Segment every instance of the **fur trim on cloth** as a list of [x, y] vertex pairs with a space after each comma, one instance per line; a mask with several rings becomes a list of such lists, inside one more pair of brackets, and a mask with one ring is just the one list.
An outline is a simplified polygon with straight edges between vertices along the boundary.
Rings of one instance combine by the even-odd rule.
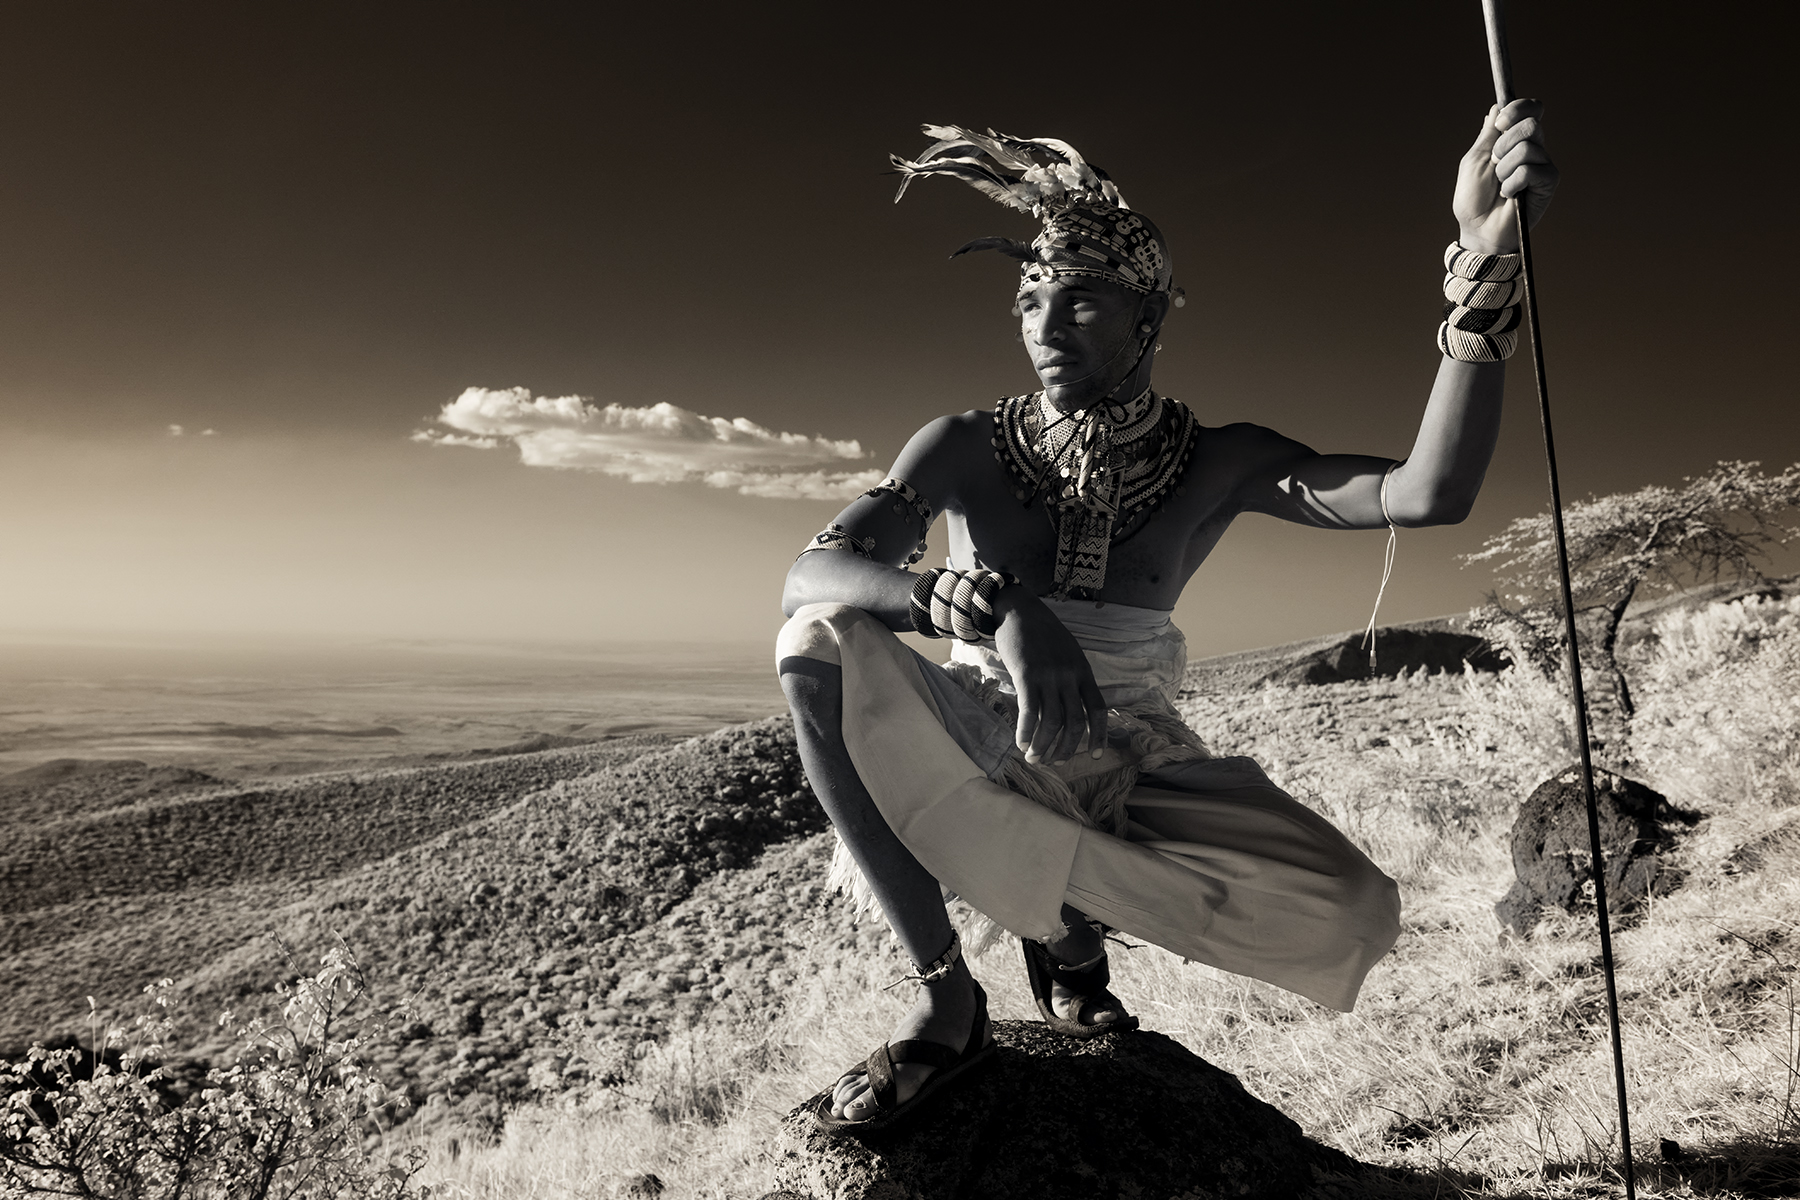
[[[1028, 762], [1015, 746], [1009, 749], [994, 779], [1035, 803], [1090, 828], [1124, 837], [1128, 823], [1127, 802], [1141, 775], [1174, 763], [1203, 760], [1215, 757], [1168, 703], [1158, 696], [1125, 709], [1108, 710], [1108, 748], [1097, 762], [1082, 751], [1059, 769]], [[1017, 697], [973, 663], [952, 661], [942, 669], [961, 689], [1010, 725], [1017, 724]], [[870, 914], [881, 917], [878, 901], [844, 842], [837, 840], [826, 886], [850, 899], [855, 922]], [[988, 917], [946, 889], [945, 898], [951, 920], [961, 934], [966, 954], [977, 957], [1011, 936]]]

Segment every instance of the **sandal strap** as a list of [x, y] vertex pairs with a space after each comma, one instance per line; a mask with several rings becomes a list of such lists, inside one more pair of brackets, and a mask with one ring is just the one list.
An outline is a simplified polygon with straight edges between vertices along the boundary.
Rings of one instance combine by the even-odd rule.
[[864, 1066], [870, 1085], [870, 1093], [874, 1100], [878, 1112], [892, 1112], [897, 1106], [897, 1086], [890, 1055], [893, 1048], [884, 1043], [880, 1048], [870, 1054]]
[[942, 1068], [954, 1065], [964, 1057], [964, 1053], [943, 1044], [922, 1039], [909, 1039], [887, 1045], [887, 1056], [893, 1064], [910, 1063]]
[[1110, 984], [1110, 966], [1104, 951], [1096, 963], [1080, 969], [1063, 965], [1046, 951], [1044, 956], [1050, 965], [1050, 975], [1054, 981], [1073, 991], [1088, 994], [1103, 990]]

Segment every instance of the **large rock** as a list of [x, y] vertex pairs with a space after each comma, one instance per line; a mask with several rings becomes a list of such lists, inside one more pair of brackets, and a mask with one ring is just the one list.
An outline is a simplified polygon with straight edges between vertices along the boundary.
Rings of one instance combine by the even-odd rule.
[[1449, 630], [1384, 627], [1377, 631], [1375, 668], [1371, 671], [1369, 650], [1359, 635], [1353, 635], [1284, 664], [1266, 677], [1268, 681], [1289, 685], [1323, 684], [1365, 679], [1375, 676], [1394, 677], [1403, 672], [1462, 672], [1465, 663], [1479, 671], [1500, 671], [1508, 662], [1481, 637]]
[[[1520, 934], [1528, 934], [1545, 906], [1572, 912], [1592, 909], [1590, 838], [1579, 764], [1570, 766], [1539, 785], [1521, 805], [1511, 833], [1511, 851], [1517, 879], [1494, 909], [1502, 924]], [[1663, 858], [1683, 826], [1692, 826], [1701, 815], [1674, 808], [1662, 794], [1616, 773], [1595, 769], [1594, 777], [1609, 913], [1622, 916], [1633, 912], [1646, 896], [1667, 894], [1680, 884], [1680, 873], [1669, 868]]]
[[1322, 1173], [1358, 1174], [1361, 1165], [1341, 1153], [1308, 1140], [1292, 1120], [1247, 1093], [1236, 1079], [1161, 1034], [1139, 1030], [1082, 1042], [1052, 1034], [1036, 1022], [996, 1021], [997, 1054], [908, 1124], [882, 1135], [832, 1136], [820, 1130], [813, 1115], [830, 1094], [822, 1091], [783, 1120], [777, 1141], [779, 1196], [802, 1200], [1093, 1200], [1115, 1197], [1200, 1200], [1228, 1197], [1290, 1200], [1308, 1193]]

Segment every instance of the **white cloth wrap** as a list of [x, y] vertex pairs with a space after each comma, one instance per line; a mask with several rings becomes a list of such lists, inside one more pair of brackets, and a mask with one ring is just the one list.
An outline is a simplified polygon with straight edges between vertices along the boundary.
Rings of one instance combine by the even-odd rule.
[[[1187, 652], [1185, 636], [1173, 623], [1170, 611], [1078, 600], [1046, 599], [1042, 601], [1081, 644], [1109, 708], [1131, 711], [1147, 703], [1174, 713], [1174, 702], [1186, 672]], [[1014, 682], [990, 639], [979, 644], [957, 643], [952, 649], [951, 660], [975, 666], [1009, 695], [1016, 694]]]
[[[1350, 1010], [1365, 975], [1398, 936], [1398, 888], [1334, 827], [1281, 790], [1247, 757], [1208, 758], [1190, 733], [1191, 744], [1144, 758], [1127, 800], [1129, 822], [1122, 836], [1092, 828], [1004, 785], [1021, 765], [1007, 717], [962, 691], [951, 674], [911, 652], [877, 619], [848, 605], [822, 604], [800, 608], [778, 639], [777, 658], [806, 657], [842, 666], [843, 738], [851, 760], [889, 827], [933, 875], [975, 909], [1017, 936], [1045, 939], [1062, 933], [1062, 903], [1176, 954], [1280, 986], [1334, 1009]], [[1185, 640], [1165, 612], [1077, 601], [1050, 604], [1085, 649], [1110, 706], [1143, 714], [1165, 727], [1185, 666]], [[958, 646], [958, 657], [978, 664], [991, 682], [1011, 683], [990, 648]], [[1109, 728], [1107, 758], [1116, 766], [1141, 738]], [[1068, 768], [1079, 773], [1093, 760], [1078, 754]]]

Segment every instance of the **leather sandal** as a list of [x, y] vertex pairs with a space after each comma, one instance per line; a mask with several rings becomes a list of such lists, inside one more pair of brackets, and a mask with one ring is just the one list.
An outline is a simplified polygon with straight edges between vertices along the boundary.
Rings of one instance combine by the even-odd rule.
[[[1110, 972], [1104, 951], [1097, 961], [1080, 968], [1072, 968], [1057, 962], [1039, 941], [1021, 939], [1030, 988], [1044, 1022], [1053, 1032], [1080, 1039], [1089, 1039], [1109, 1033], [1136, 1030], [1139, 1026], [1139, 1019], [1126, 1013], [1121, 1002], [1108, 989]], [[1052, 984], [1059, 984], [1076, 994], [1078, 1001], [1074, 1019], [1057, 1016], [1052, 1000]], [[1111, 1022], [1084, 1022], [1080, 1018], [1091, 1009], [1116, 1009], [1121, 1015]]]
[[[992, 1056], [996, 1049], [989, 1020], [987, 996], [979, 984], [971, 980], [977, 1005], [965, 1047], [960, 1053], [941, 1043], [918, 1038], [883, 1044], [864, 1061], [842, 1071], [837, 1082], [859, 1073], [867, 1074], [876, 1108], [875, 1114], [860, 1121], [832, 1115], [830, 1093], [821, 1098], [814, 1113], [821, 1127], [829, 1134], [872, 1133], [891, 1128], [918, 1112], [935, 1094]], [[902, 1063], [920, 1064], [938, 1068], [905, 1103], [897, 1103], [897, 1081], [893, 1067]], [[960, 956], [960, 938], [953, 938], [951, 949], [917, 977], [928, 981], [946, 975]]]

